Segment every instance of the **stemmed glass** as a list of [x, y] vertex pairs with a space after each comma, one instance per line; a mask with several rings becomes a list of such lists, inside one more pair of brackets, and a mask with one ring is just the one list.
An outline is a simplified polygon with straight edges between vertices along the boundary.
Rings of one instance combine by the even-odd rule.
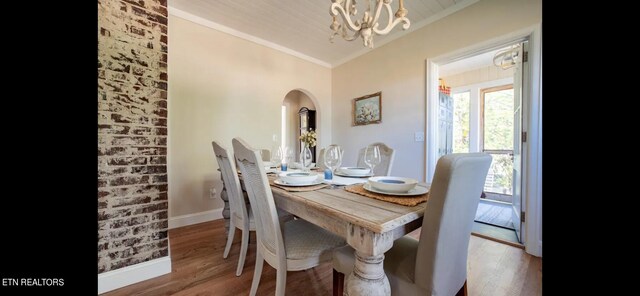
[[283, 158], [282, 162], [285, 166], [285, 167], [289, 165], [292, 162], [293, 158], [293, 150], [289, 147], [285, 146], [283, 149]]
[[282, 146], [278, 146], [277, 149], [275, 146], [272, 150], [271, 155], [271, 162], [276, 166], [277, 166], [283, 162], [284, 153], [283, 148]]
[[327, 167], [331, 169], [332, 174], [334, 174], [336, 169], [341, 165], [343, 152], [341, 147], [338, 145], [332, 144], [325, 149], [324, 162], [324, 163]]
[[377, 145], [370, 145], [365, 148], [364, 162], [370, 167], [371, 173], [371, 174], [375, 176], [374, 171], [375, 166], [381, 163], [381, 156], [379, 148]]

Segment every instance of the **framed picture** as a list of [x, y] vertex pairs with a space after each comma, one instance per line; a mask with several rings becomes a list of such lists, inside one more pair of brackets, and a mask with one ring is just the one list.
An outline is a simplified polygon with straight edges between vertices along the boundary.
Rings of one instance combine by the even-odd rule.
[[381, 91], [376, 93], [357, 98], [353, 100], [353, 126], [372, 124], [381, 122], [382, 107], [381, 102]]

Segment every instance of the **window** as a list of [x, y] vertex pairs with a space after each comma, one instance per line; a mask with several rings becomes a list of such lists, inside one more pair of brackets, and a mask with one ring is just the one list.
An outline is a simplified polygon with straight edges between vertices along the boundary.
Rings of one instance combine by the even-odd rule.
[[485, 184], [485, 191], [503, 194], [511, 194], [512, 190], [513, 148], [514, 115], [513, 117], [514, 104], [513, 85], [505, 85], [505, 86], [483, 89], [481, 91], [481, 107], [482, 117], [481, 124], [481, 147], [482, 151], [491, 154], [493, 159]]
[[453, 114], [453, 153], [467, 153], [470, 149], [470, 126], [469, 122], [470, 102], [470, 94], [469, 90], [464, 92], [456, 93], [452, 94], [454, 107]]

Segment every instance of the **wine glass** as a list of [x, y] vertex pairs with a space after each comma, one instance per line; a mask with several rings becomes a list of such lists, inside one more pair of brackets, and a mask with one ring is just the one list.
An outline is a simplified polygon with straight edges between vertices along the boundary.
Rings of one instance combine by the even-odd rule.
[[341, 147], [338, 145], [333, 144], [326, 148], [325, 150], [324, 159], [324, 163], [327, 167], [331, 169], [332, 174], [334, 173], [337, 168], [338, 167], [339, 167], [342, 161], [342, 156], [343, 152]]
[[282, 163], [283, 159], [283, 150], [282, 146], [277, 146], [272, 149], [271, 156], [271, 162], [276, 166]]
[[286, 171], [287, 170], [287, 166], [292, 162], [293, 158], [293, 151], [290, 147], [286, 146], [284, 146], [282, 150], [282, 154], [283, 156], [281, 168], [282, 171]]
[[370, 167], [371, 173], [373, 176], [374, 174], [374, 170], [375, 166], [381, 163], [381, 156], [379, 148], [377, 145], [370, 145], [365, 148], [364, 162]]

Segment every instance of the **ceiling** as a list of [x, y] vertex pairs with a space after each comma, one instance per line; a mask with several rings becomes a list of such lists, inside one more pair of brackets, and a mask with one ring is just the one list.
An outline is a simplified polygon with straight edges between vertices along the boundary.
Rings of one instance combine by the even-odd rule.
[[458, 74], [464, 72], [484, 67], [493, 65], [493, 58], [496, 53], [503, 49], [499, 49], [481, 54], [439, 66], [439, 72], [440, 76], [444, 77]]
[[[362, 38], [350, 42], [336, 37], [333, 44], [328, 40], [332, 32], [329, 27], [333, 18], [329, 14], [331, 1], [310, 0], [169, 0], [169, 12], [174, 15], [265, 45], [294, 55], [327, 67], [333, 67], [372, 50], [363, 46]], [[405, 0], [404, 4], [408, 12], [407, 16], [412, 26], [404, 32], [399, 24], [387, 35], [373, 37], [374, 48], [380, 46], [463, 8], [480, 0]], [[358, 1], [359, 19], [366, 8], [367, 1]], [[391, 5], [394, 14], [397, 9], [397, 1], [393, 1]], [[385, 23], [387, 18], [383, 12], [380, 21]]]

